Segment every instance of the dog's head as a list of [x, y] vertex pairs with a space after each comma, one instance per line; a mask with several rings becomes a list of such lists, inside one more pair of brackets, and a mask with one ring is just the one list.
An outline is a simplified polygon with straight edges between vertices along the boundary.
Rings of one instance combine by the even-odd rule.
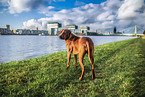
[[60, 31], [59, 34], [59, 38], [62, 39], [66, 40], [69, 39], [70, 35], [71, 35], [71, 31], [67, 29], [64, 29]]

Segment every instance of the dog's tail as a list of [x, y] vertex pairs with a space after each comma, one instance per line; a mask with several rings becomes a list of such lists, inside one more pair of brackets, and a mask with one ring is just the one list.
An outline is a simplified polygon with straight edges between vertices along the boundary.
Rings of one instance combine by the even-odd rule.
[[85, 43], [87, 44], [88, 52], [88, 56], [89, 60], [91, 63], [92, 65], [94, 63], [94, 59], [91, 57], [95, 57], [93, 55], [93, 49], [95, 48], [90, 48], [90, 45], [88, 41]]
[[89, 60], [91, 60], [90, 55], [90, 48], [88, 40], [86, 43], [87, 45], [88, 50], [88, 54]]

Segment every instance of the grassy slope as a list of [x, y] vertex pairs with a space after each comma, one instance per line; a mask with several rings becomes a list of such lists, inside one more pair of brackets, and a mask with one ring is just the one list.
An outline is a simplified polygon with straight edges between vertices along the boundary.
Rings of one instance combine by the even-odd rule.
[[0, 65], [0, 96], [38, 96], [76, 96], [114, 96], [143, 96], [145, 93], [145, 76], [144, 78], [145, 72], [145, 40], [141, 39], [133, 39], [111, 43], [106, 44], [95, 47], [95, 54], [94, 52], [95, 60], [95, 64], [96, 79], [94, 80], [91, 79], [91, 66], [87, 56], [85, 56], [84, 64], [85, 68], [85, 75], [83, 80], [79, 81], [78, 79], [81, 73], [80, 65], [76, 70], [74, 67], [74, 59], [72, 55], [71, 66], [67, 71], [66, 66], [67, 59], [66, 56], [66, 51], [59, 52], [44, 56], [27, 60], [17, 61], [6, 63]]

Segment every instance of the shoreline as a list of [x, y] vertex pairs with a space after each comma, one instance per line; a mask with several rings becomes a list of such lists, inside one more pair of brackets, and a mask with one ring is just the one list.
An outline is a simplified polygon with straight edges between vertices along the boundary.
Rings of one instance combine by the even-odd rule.
[[[81, 36], [128, 36], [135, 37], [133, 36], [141, 37], [145, 35], [136, 35], [132, 34], [128, 35], [122, 34], [107, 34], [109, 35], [105, 34], [90, 34], [86, 35], [79, 33], [75, 33], [76, 35]], [[32, 34], [0, 34], [0, 36], [7, 35], [5, 36], [9, 35], [22, 36], [59, 36], [57, 35], [46, 35]]]

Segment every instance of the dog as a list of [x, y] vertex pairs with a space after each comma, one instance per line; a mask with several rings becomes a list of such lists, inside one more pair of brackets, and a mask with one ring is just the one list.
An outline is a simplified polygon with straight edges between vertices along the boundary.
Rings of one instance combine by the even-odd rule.
[[59, 38], [65, 40], [67, 52], [67, 59], [68, 57], [67, 63], [67, 67], [68, 69], [71, 57], [71, 53], [73, 53], [75, 60], [75, 67], [77, 67], [78, 66], [77, 61], [77, 53], [79, 56], [79, 62], [81, 66], [82, 72], [80, 77], [79, 80], [83, 80], [82, 79], [84, 75], [84, 70], [83, 59], [86, 53], [88, 54], [88, 57], [90, 62], [92, 66], [92, 79], [96, 78], [95, 77], [95, 73], [93, 63], [94, 65], [94, 44], [92, 40], [88, 37], [79, 37], [75, 35], [72, 33], [71, 32], [71, 31], [67, 29], [64, 29], [60, 31], [58, 35], [59, 35]]

